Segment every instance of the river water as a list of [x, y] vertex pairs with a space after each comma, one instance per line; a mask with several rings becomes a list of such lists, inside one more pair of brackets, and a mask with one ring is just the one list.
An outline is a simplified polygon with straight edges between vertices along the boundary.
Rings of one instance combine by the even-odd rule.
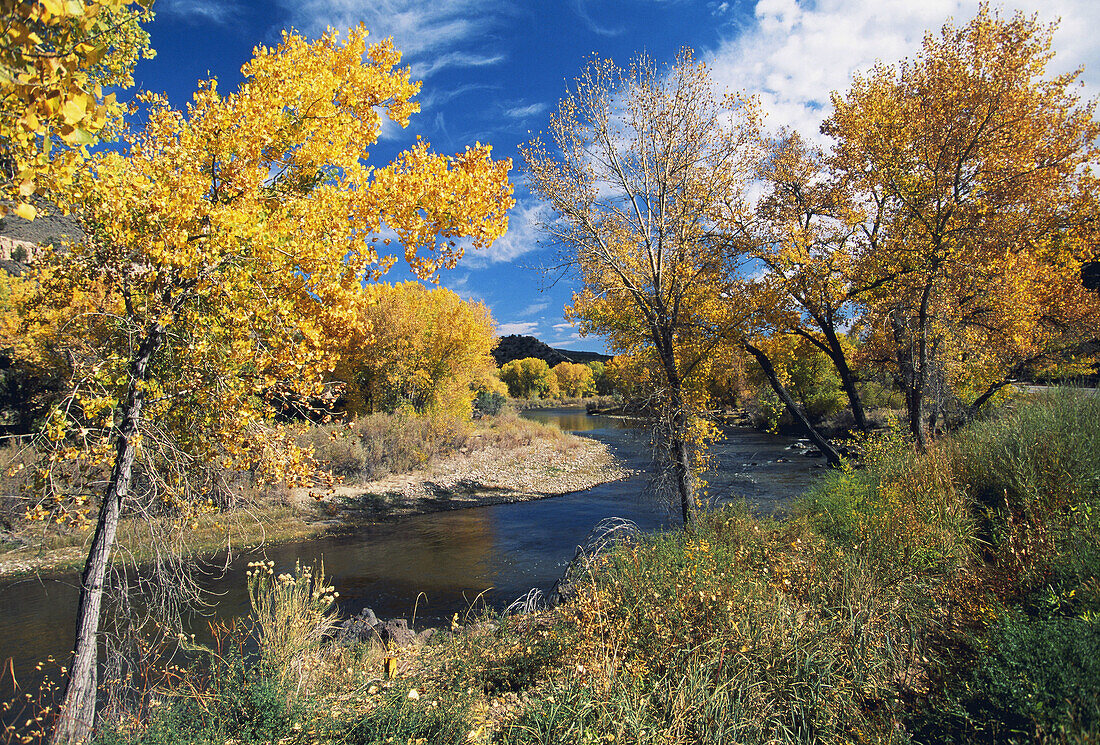
[[[577, 548], [597, 523], [609, 516], [628, 518], [647, 531], [676, 524], [678, 517], [654, 495], [651, 461], [646, 433], [637, 420], [588, 415], [577, 410], [533, 410], [523, 415], [608, 443], [615, 455], [636, 473], [628, 478], [561, 497], [414, 516], [359, 528], [353, 533], [264, 548], [261, 555], [248, 553], [235, 557], [228, 572], [212, 575], [207, 584], [217, 594], [213, 599], [217, 616], [232, 617], [248, 612], [244, 573], [247, 563], [261, 558], [276, 561], [277, 572], [323, 559], [326, 574], [340, 593], [340, 612], [351, 615], [369, 605], [380, 618], [412, 617], [415, 607], [417, 627], [446, 623], [454, 612], [464, 612], [477, 602], [501, 608], [534, 587], [549, 588], [561, 574]], [[707, 477], [712, 500], [743, 498], [760, 514], [779, 512], [814, 481], [824, 462], [787, 449], [795, 440], [734, 427], [714, 450], [713, 470]], [[34, 664], [50, 655], [63, 660], [71, 648], [77, 602], [76, 574], [27, 578], [0, 584], [0, 663], [10, 659], [20, 684], [34, 680]], [[208, 619], [197, 617], [192, 624], [201, 633]]]

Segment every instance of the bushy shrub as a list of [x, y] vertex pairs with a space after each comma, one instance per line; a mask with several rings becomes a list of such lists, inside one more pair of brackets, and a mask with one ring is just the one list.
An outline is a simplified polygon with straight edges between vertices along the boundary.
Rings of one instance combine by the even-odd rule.
[[469, 422], [448, 416], [411, 416], [400, 414], [374, 414], [358, 418], [347, 424], [313, 427], [302, 432], [302, 443], [313, 446], [316, 459], [322, 467], [339, 476], [367, 479], [375, 479], [389, 474], [407, 472], [421, 467], [434, 457], [458, 449], [466, 443], [469, 430]]
[[479, 391], [474, 401], [474, 407], [476, 411], [483, 415], [490, 416], [495, 416], [501, 413], [507, 401], [507, 397], [499, 392], [491, 391]]

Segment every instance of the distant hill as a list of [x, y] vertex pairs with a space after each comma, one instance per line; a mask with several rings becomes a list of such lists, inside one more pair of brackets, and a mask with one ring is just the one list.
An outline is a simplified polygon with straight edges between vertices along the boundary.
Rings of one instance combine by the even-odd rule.
[[553, 348], [533, 336], [513, 335], [502, 337], [493, 354], [498, 367], [512, 360], [532, 357], [544, 360], [552, 367], [562, 362], [587, 363], [594, 361], [606, 362], [612, 358], [608, 355], [592, 352], [586, 352]]

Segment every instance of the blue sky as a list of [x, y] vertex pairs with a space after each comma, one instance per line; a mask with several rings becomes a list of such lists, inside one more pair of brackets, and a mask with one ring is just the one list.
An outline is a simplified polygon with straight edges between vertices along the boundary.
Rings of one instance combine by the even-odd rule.
[[[791, 126], [812, 137], [828, 111], [829, 92], [846, 88], [853, 72], [866, 69], [877, 60], [891, 62], [916, 52], [925, 29], [938, 29], [949, 16], [964, 23], [978, 8], [971, 0], [766, 0], [737, 2], [712, 0], [364, 0], [157, 0], [151, 34], [157, 58], [139, 63], [135, 76], [139, 88], [166, 93], [175, 106], [185, 106], [199, 79], [215, 75], [224, 91], [240, 81], [239, 69], [257, 44], [275, 44], [286, 27], [315, 38], [329, 26], [341, 29], [363, 22], [375, 39], [392, 36], [415, 78], [423, 80], [421, 111], [406, 130], [388, 126], [371, 154], [383, 163], [421, 135], [439, 152], [455, 154], [476, 141], [493, 144], [495, 157], [513, 159], [517, 201], [507, 235], [488, 250], [467, 254], [458, 267], [443, 276], [441, 284], [488, 305], [502, 333], [533, 334], [554, 346], [603, 351], [600, 338], [579, 338], [561, 314], [575, 286], [571, 277], [554, 272], [556, 250], [541, 238], [537, 223], [546, 210], [525, 188], [517, 146], [545, 129], [550, 114], [588, 58], [597, 55], [624, 64], [641, 51], [663, 64], [686, 45], [711, 64], [713, 77], [722, 88], [760, 95], [771, 127]], [[1058, 71], [1085, 66], [1083, 95], [1094, 98], [1100, 88], [1100, 47], [1092, 38], [1100, 26], [1100, 3], [1093, 0], [1031, 0], [994, 7], [1038, 13], [1043, 21], [1062, 20], [1055, 41]], [[408, 274], [395, 268], [388, 279], [405, 280]]]

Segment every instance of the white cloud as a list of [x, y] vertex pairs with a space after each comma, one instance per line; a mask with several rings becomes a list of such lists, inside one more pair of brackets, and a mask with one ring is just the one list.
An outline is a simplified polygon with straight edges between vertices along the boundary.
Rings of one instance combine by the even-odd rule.
[[574, 8], [577, 15], [584, 23], [588, 30], [598, 35], [611, 37], [619, 35], [624, 32], [622, 28], [613, 28], [602, 25], [592, 18], [588, 12], [586, 7], [586, 0], [574, 0]]
[[484, 295], [470, 287], [470, 273], [461, 275], [447, 274], [441, 275], [441, 285], [451, 290], [460, 296], [464, 300], [487, 304]]
[[538, 240], [540, 236], [539, 223], [549, 217], [549, 206], [532, 198], [517, 200], [517, 204], [509, 213], [509, 227], [507, 233], [495, 241], [488, 249], [468, 252], [463, 260], [463, 267], [478, 268], [493, 263], [513, 261], [523, 255], [538, 249]]
[[519, 315], [524, 316], [530, 316], [545, 310], [549, 307], [549, 302], [536, 302], [528, 306], [519, 312]]
[[547, 103], [535, 103], [524, 106], [518, 106], [507, 109], [504, 113], [507, 117], [515, 119], [524, 119], [541, 114], [549, 108]]
[[[809, 138], [819, 137], [817, 128], [830, 111], [829, 95], [833, 91], [846, 91], [854, 73], [867, 70], [877, 61], [892, 63], [917, 52], [926, 30], [936, 32], [950, 16], [958, 26], [966, 22], [978, 12], [978, 0], [925, 0], [921, 2], [883, 2], [879, 0], [819, 0], [812, 4], [794, 0], [759, 0], [755, 7], [755, 24], [716, 49], [712, 70], [716, 81], [729, 90], [759, 94], [768, 117], [767, 127], [792, 126]], [[1100, 26], [1100, 4], [1092, 0], [1021, 0], [1015, 5], [1026, 13], [1036, 13], [1043, 23], [1062, 19], [1053, 41], [1056, 53], [1051, 72], [1065, 72], [1084, 64], [1085, 98], [1094, 97], [1100, 89], [1100, 48], [1091, 37]], [[1014, 8], [999, 7], [1003, 16], [1010, 17]]]
[[425, 64], [414, 64], [412, 70], [414, 78], [427, 78], [439, 70], [452, 67], [479, 67], [498, 64], [506, 58], [502, 55], [481, 55], [462, 52], [451, 52], [433, 57]]
[[500, 90], [500, 85], [474, 84], [469, 84], [445, 89], [436, 88], [428, 91], [422, 91], [419, 97], [422, 111], [426, 111], [443, 105], [459, 97], [468, 93], [485, 90]]
[[558, 348], [571, 348], [583, 345], [590, 348], [596, 346], [600, 346], [606, 349], [606, 345], [601, 342], [601, 338], [597, 336], [581, 337], [579, 334], [575, 333], [567, 337], [556, 338], [548, 342], [551, 346]]
[[536, 322], [520, 322], [516, 323], [498, 324], [497, 331], [500, 336], [505, 336], [514, 334], [519, 335], [533, 335], [540, 325]]
[[237, 4], [228, 0], [168, 0], [157, 4], [156, 12], [178, 17], [193, 22], [227, 24], [239, 17], [241, 11]]
[[317, 35], [330, 26], [342, 30], [363, 23], [374, 41], [392, 36], [396, 48], [402, 52], [418, 77], [426, 77], [445, 67], [493, 64], [503, 59], [498, 56], [469, 52], [470, 45], [482, 41], [495, 21], [513, 12], [508, 5], [488, 0], [277, 0], [289, 14], [294, 25], [309, 35]]

